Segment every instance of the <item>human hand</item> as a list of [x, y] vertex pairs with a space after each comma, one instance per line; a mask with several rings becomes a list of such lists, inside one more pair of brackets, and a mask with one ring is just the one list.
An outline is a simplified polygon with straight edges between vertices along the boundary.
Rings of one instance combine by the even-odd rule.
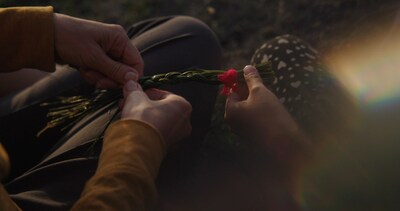
[[183, 98], [168, 92], [156, 89], [148, 89], [145, 94], [139, 84], [133, 81], [128, 81], [124, 86], [123, 92], [124, 94], [124, 98], [121, 119], [130, 119], [142, 121], [150, 125], [158, 131], [163, 136], [167, 146], [171, 146], [191, 133], [190, 117], [192, 108], [189, 102], [188, 102]]
[[305, 137], [294, 120], [274, 94], [269, 89], [264, 86], [259, 74], [257, 70], [252, 66], [246, 66], [244, 69], [244, 76], [246, 84], [239, 85], [237, 92], [234, 92], [229, 95], [226, 102], [225, 117], [230, 126], [238, 133], [255, 141], [258, 147], [266, 151], [272, 152], [282, 158], [289, 158], [291, 153], [301, 144], [307, 144]]
[[99, 88], [117, 88], [122, 84], [128, 80], [136, 80], [143, 75], [143, 61], [138, 51], [131, 43], [123, 28], [119, 25], [105, 24], [98, 22], [81, 19], [56, 13], [54, 16], [55, 28], [55, 44], [56, 56], [60, 61], [75, 67], [79, 68], [80, 72], [85, 80]]
[[[289, 195], [297, 199], [299, 191], [299, 184], [298, 180], [310, 156], [311, 147], [308, 139], [275, 95], [269, 89], [264, 86], [261, 78], [257, 70], [252, 66], [246, 66], [243, 71], [246, 84], [239, 84], [237, 91], [230, 94], [227, 98], [225, 112], [225, 117], [227, 121], [234, 130], [248, 140], [252, 141], [253, 148], [252, 154], [262, 166], [256, 169], [263, 178], [267, 178], [268, 184], [265, 190], [275, 191], [279, 191], [280, 194], [287, 190]], [[275, 199], [270, 202], [271, 209], [277, 209], [282, 207], [282, 203]], [[284, 204], [285, 208], [289, 204]]]

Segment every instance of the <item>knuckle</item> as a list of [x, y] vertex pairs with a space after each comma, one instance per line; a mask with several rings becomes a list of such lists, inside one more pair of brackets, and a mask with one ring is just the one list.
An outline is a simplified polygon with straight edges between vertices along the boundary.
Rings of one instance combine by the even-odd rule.
[[263, 84], [257, 84], [251, 87], [251, 93], [256, 94], [264, 92], [266, 88]]
[[190, 116], [192, 112], [192, 107], [190, 103], [187, 100], [180, 96], [176, 95], [174, 95], [170, 102], [171, 104], [169, 105], [173, 105], [174, 109], [174, 112], [182, 114], [181, 116], [182, 118], [186, 118], [190, 117]]
[[121, 25], [114, 24], [110, 24], [107, 31], [109, 38], [108, 42], [112, 43], [112, 45], [118, 44], [119, 45], [123, 45], [128, 39], [127, 35], [125, 31]]
[[179, 108], [180, 112], [183, 112], [186, 116], [190, 116], [192, 112], [192, 107], [190, 103], [185, 100], [186, 101], [181, 101]]
[[111, 71], [111, 75], [110, 76], [113, 80], [117, 80], [119, 75], [120, 75], [123, 70], [122, 68], [122, 64], [121, 64], [117, 62], [115, 62], [112, 67]]
[[83, 61], [82, 63], [86, 64], [81, 66], [84, 66], [91, 67], [95, 66], [98, 62], [102, 60], [104, 56], [104, 52], [99, 49], [95, 48], [92, 48], [90, 52], [87, 56], [82, 56], [80, 60]]
[[115, 37], [115, 39], [120, 41], [124, 40], [128, 40], [124, 38], [127, 38], [126, 32], [125, 32], [124, 28], [120, 25], [113, 24], [111, 28], [112, 33]]
[[189, 113], [193, 112], [192, 111], [192, 107], [190, 103], [185, 100], [184, 103], [182, 103], [183, 110], [187, 111]]
[[256, 72], [250, 72], [252, 73], [245, 74], [245, 78], [247, 78], [249, 80], [259, 80], [260, 78], [259, 74]]
[[123, 32], [124, 30], [122, 26], [117, 24], [111, 24], [109, 25], [111, 29], [117, 32]]

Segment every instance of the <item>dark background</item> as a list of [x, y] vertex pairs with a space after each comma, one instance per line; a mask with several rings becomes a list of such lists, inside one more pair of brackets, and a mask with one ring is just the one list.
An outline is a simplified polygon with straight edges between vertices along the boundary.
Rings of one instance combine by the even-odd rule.
[[234, 66], [239, 68], [247, 63], [255, 49], [264, 41], [277, 35], [288, 33], [296, 35], [307, 41], [323, 53], [338, 49], [345, 44], [346, 40], [360, 33], [364, 33], [366, 25], [369, 33], [379, 30], [383, 22], [388, 23], [393, 17], [399, 5], [396, 0], [288, 0], [193, 0], [189, 1], [185, 0], [93, 0], [89, 1], [73, 0], [50, 1], [46, 0], [0, 0], [0, 6], [43, 5], [52, 5], [56, 12], [64, 13], [70, 15], [110, 23], [120, 24], [127, 27], [136, 21], [156, 16], [179, 14], [194, 16], [204, 21], [214, 30], [219, 38], [224, 49], [226, 66]]

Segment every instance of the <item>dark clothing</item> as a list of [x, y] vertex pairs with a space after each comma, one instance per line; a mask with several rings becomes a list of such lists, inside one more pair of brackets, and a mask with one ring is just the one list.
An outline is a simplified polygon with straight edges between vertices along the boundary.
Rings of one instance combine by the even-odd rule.
[[[24, 167], [16, 170], [11, 169], [12, 180], [5, 186], [12, 199], [23, 209], [30, 210], [69, 209], [79, 197], [86, 181], [93, 175], [96, 170], [101, 145], [96, 142], [117, 110], [117, 105], [112, 105], [86, 117], [79, 122], [70, 130], [63, 133], [51, 133], [46, 136], [43, 143], [38, 144], [33, 132], [44, 125], [46, 111], [34, 103], [64, 91], [58, 84], [66, 83], [70, 86], [81, 84], [81, 80], [77, 80], [77, 72], [60, 71], [67, 77], [61, 78], [52, 76], [29, 88], [20, 95], [9, 96], [8, 99], [12, 99], [19, 104], [12, 104], [11, 100], [5, 99], [2, 104], [9, 107], [9, 112], [13, 115], [3, 116], [0, 124], [2, 129], [15, 123], [22, 118], [28, 116], [28, 122], [27, 127], [20, 123], [19, 128], [24, 128], [29, 132], [25, 133], [19, 129], [19, 137], [12, 142], [3, 142], [11, 157], [12, 166], [20, 166]], [[182, 71], [191, 67], [210, 69], [220, 68], [221, 58], [221, 49], [215, 36], [208, 27], [194, 18], [179, 16], [149, 19], [133, 25], [127, 32], [141, 53], [145, 63], [144, 75], [173, 71]], [[193, 132], [189, 142], [184, 147], [187, 153], [197, 145], [204, 136], [207, 130], [215, 99], [217, 87], [189, 83], [173, 87], [164, 88], [184, 97], [193, 105], [193, 116], [192, 120]], [[55, 144], [55, 148], [48, 153], [48, 147]], [[32, 161], [30, 165], [26, 165], [28, 159]], [[74, 89], [66, 91], [74, 93]], [[63, 82], [55, 83], [54, 80]]]

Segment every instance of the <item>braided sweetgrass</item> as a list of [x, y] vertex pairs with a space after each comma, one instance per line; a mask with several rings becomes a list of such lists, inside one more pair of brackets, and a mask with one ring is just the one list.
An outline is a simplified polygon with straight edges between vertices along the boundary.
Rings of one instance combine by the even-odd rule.
[[[62, 126], [61, 130], [65, 130], [71, 127], [77, 122], [88, 114], [104, 107], [105, 106], [116, 102], [123, 97], [121, 90], [96, 90], [95, 92], [88, 96], [59, 97], [55, 100], [42, 103], [41, 106], [48, 108], [47, 116], [49, 120], [44, 128], [37, 133], [38, 137], [46, 131], [51, 128]], [[243, 80], [243, 75], [242, 70], [236, 71], [238, 70], [231, 69], [227, 71], [223, 70], [214, 70], [194, 69], [182, 72], [171, 72], [143, 77], [138, 81], [144, 90], [159, 87], [165, 85], [173, 85], [188, 82], [195, 82], [213, 85], [225, 85], [221, 93], [226, 94], [234, 88], [237, 83]], [[274, 79], [274, 74], [269, 63], [261, 63], [263, 64], [256, 65], [261, 77], [266, 85], [271, 84]]]
[[[143, 89], [154, 88], [164, 85], [172, 85], [187, 82], [196, 82], [214, 85], [219, 85], [223, 83], [218, 79], [218, 75], [222, 74], [226, 72], [225, 70], [211, 70], [196, 69], [183, 72], [171, 72], [163, 74], [159, 74], [151, 76], [146, 76], [140, 79], [139, 82]], [[269, 63], [263, 63], [255, 66], [259, 71], [260, 74], [263, 79], [270, 80], [274, 75], [274, 74]], [[238, 81], [242, 80], [242, 70], [237, 71], [238, 75]]]

